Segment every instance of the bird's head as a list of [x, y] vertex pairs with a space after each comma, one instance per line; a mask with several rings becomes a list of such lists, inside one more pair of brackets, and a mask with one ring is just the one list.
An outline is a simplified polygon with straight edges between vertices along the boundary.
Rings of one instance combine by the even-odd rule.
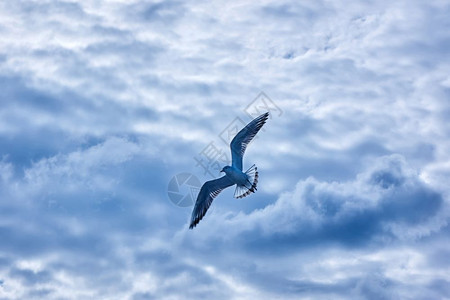
[[231, 168], [230, 166], [225, 166], [225, 168], [224, 166], [220, 172], [228, 173], [227, 172], [227, 170]]

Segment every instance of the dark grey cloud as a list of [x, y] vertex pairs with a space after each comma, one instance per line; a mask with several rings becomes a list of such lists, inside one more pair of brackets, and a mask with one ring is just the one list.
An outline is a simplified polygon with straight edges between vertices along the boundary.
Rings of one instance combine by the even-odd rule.
[[[298, 245], [307, 246], [310, 242], [313, 246], [318, 242], [337, 241], [347, 245], [364, 246], [373, 239], [383, 235], [390, 238], [398, 234], [390, 231], [390, 225], [408, 226], [415, 227], [432, 219], [444, 209], [445, 204], [441, 194], [433, 190], [424, 183], [405, 166], [402, 157], [394, 155], [381, 158], [367, 171], [358, 175], [356, 180], [342, 183], [334, 182], [322, 182], [309, 178], [298, 183], [296, 189], [293, 193], [284, 195], [274, 204], [246, 216], [239, 215], [229, 220], [223, 220], [223, 226], [236, 226], [236, 228], [244, 228], [242, 240], [244, 244], [256, 239], [247, 240], [248, 236], [262, 235], [262, 239], [268, 239], [268, 248], [273, 249], [286, 247], [285, 243], [292, 243], [294, 247]], [[288, 219], [280, 217], [286, 211], [290, 211]], [[276, 239], [276, 243], [271, 242], [272, 237]], [[261, 249], [258, 244], [254, 247]]]
[[[251, 268], [240, 274], [243, 280], [270, 292], [274, 292], [288, 295], [325, 295], [345, 298], [349, 293], [357, 297], [388, 299], [395, 298], [410, 284], [387, 275], [383, 269], [377, 271], [364, 266], [362, 257], [358, 268], [365, 276], [360, 274], [352, 276], [352, 271], [346, 276], [325, 284], [314, 281], [288, 280], [288, 274], [271, 274], [268, 260], [274, 257], [299, 256], [299, 270], [292, 271], [300, 278], [311, 278], [302, 265], [320, 264], [322, 259], [333, 261], [333, 256], [309, 254], [333, 251], [348, 253], [356, 253], [370, 249], [388, 249], [425, 242], [427, 238], [437, 239], [445, 225], [447, 206], [442, 195], [432, 189], [420, 180], [414, 172], [405, 163], [402, 157], [394, 155], [380, 158], [353, 180], [340, 183], [320, 181], [310, 178], [298, 183], [295, 191], [281, 196], [274, 204], [247, 214], [227, 215], [223, 212], [213, 212], [196, 233], [180, 234], [181, 249], [189, 249], [190, 253], [200, 259], [199, 253], [212, 252], [211, 256], [200, 255], [208, 262], [214, 260], [216, 256], [227, 257], [227, 253], [246, 253], [248, 259], [252, 259], [259, 268]], [[426, 293], [429, 287], [423, 286], [415, 291], [419, 294]], [[440, 223], [436, 229], [423, 230], [435, 222]], [[231, 263], [232, 259], [223, 261], [223, 269]], [[441, 260], [441, 254], [434, 254], [434, 259]], [[375, 266], [372, 261], [368, 266]], [[427, 283], [433, 285], [432, 279]], [[426, 268], [432, 266], [426, 263]], [[344, 264], [343, 269], [349, 268]]]

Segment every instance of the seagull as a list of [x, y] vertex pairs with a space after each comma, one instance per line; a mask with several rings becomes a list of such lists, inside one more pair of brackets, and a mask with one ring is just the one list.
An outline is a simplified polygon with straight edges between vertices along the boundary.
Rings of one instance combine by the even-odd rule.
[[253, 164], [245, 173], [242, 171], [243, 163], [243, 156], [247, 146], [266, 122], [270, 112], [266, 112], [253, 120], [242, 129], [233, 139], [230, 144], [232, 159], [232, 165], [223, 167], [221, 171], [225, 173], [224, 177], [205, 182], [201, 188], [196, 201], [192, 214], [189, 228], [193, 229], [200, 221], [203, 218], [215, 197], [217, 197], [221, 191], [230, 186], [236, 185], [234, 196], [236, 198], [242, 198], [247, 196], [257, 190], [258, 174], [257, 167]]

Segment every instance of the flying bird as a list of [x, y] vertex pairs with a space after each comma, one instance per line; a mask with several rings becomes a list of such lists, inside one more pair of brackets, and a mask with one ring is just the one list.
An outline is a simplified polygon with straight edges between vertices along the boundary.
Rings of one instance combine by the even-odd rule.
[[220, 171], [225, 173], [224, 177], [205, 182], [201, 188], [194, 207], [189, 228], [193, 229], [200, 221], [203, 218], [215, 197], [217, 197], [221, 191], [230, 186], [236, 185], [234, 196], [236, 198], [242, 198], [247, 196], [257, 190], [258, 174], [257, 168], [254, 164], [245, 172], [242, 171], [243, 163], [243, 156], [247, 146], [255, 136], [268, 119], [269, 113], [266, 112], [253, 120], [242, 129], [233, 139], [230, 144], [232, 159], [232, 166], [226, 166]]

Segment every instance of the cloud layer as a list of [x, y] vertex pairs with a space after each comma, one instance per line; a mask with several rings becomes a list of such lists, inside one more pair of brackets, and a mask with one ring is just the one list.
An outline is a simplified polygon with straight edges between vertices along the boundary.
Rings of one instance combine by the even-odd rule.
[[[319, 299], [442, 299], [450, 297], [449, 227], [450, 132], [448, 123], [450, 86], [449, 31], [450, 7], [446, 1], [386, 1], [368, 2], [316, 1], [312, 3], [293, 1], [186, 2], [172, 1], [37, 1], [25, 0], [0, 3], [0, 91], [0, 299]], [[258, 193], [239, 201], [232, 199], [233, 190], [222, 192], [195, 231], [187, 230], [190, 208], [181, 208], [168, 201], [167, 184], [176, 173], [190, 172], [203, 181], [211, 179], [193, 160], [212, 141], [221, 151], [229, 151], [219, 135], [236, 117], [245, 123], [250, 120], [245, 110], [262, 90], [279, 108], [246, 151], [244, 167], [255, 163], [261, 172]]]

